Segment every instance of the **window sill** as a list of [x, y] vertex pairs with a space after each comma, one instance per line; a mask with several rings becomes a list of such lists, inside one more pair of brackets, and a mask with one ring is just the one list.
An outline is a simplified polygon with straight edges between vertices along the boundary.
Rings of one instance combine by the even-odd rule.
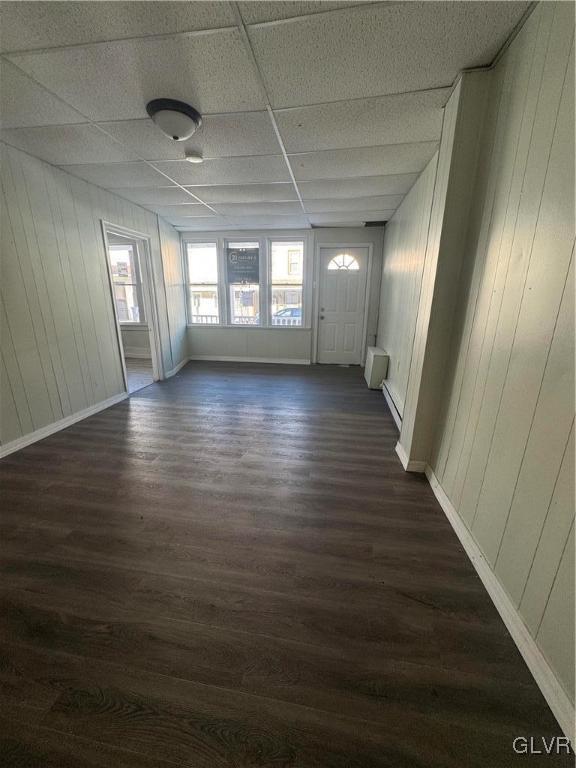
[[148, 324], [144, 323], [120, 322], [120, 326], [122, 330], [130, 329], [137, 330], [148, 330]]
[[311, 330], [311, 326], [264, 326], [260, 325], [224, 324], [219, 324], [187, 323], [187, 328], [198, 329], [208, 328], [209, 329], [237, 329], [253, 331], [268, 331], [272, 330], [291, 331], [296, 331]]

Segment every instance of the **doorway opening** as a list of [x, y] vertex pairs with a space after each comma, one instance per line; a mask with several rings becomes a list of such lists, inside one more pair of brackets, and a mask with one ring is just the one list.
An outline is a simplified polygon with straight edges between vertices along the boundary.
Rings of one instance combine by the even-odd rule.
[[131, 394], [146, 387], [161, 378], [156, 329], [156, 317], [151, 280], [148, 239], [124, 229], [103, 223], [104, 236], [111, 290], [116, 321], [118, 342], [126, 390]]

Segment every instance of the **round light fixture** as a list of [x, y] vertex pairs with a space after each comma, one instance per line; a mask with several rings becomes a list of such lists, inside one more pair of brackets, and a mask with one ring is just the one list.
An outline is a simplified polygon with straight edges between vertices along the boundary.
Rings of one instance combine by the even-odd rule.
[[166, 135], [173, 141], [183, 141], [192, 136], [202, 123], [202, 118], [199, 112], [189, 105], [177, 100], [160, 98], [150, 101], [146, 106], [147, 113], [150, 117], [162, 131]]
[[195, 164], [199, 164], [203, 163], [203, 159], [202, 155], [198, 152], [190, 151], [185, 151], [185, 160], [191, 163]]

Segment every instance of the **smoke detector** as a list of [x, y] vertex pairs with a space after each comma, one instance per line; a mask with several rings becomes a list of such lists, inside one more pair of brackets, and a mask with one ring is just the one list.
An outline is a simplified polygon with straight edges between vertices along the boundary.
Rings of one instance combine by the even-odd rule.
[[146, 106], [147, 113], [164, 134], [174, 141], [182, 141], [191, 137], [202, 124], [202, 118], [199, 112], [189, 105], [183, 102], [171, 99], [160, 98], [150, 101]]

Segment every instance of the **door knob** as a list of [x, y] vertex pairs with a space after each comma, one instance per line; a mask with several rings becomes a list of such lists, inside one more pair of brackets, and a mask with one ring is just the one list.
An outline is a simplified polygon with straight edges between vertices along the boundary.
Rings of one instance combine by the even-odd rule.
[[324, 315], [320, 315], [320, 319], [322, 320], [325, 319]]

